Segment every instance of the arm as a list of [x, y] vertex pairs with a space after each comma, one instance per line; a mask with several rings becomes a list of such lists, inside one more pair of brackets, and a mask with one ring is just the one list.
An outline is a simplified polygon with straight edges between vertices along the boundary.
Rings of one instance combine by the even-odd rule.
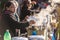
[[5, 20], [10, 26], [14, 26], [15, 28], [19, 28], [20, 26], [24, 27], [22, 26], [25, 25], [29, 26], [29, 23], [28, 22], [24, 23], [20, 23], [14, 20], [9, 16], [11, 15], [5, 14], [4, 16]]

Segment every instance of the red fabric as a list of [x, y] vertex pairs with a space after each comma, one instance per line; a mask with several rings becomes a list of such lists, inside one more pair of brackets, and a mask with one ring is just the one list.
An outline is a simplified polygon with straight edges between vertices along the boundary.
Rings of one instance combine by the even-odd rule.
[[43, 5], [47, 7], [49, 5], [46, 3]]

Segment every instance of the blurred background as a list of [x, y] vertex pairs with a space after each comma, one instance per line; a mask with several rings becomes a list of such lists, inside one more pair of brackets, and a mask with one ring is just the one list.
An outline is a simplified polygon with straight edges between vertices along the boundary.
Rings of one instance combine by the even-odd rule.
[[[7, 27], [7, 24], [4, 23], [4, 21], [2, 20], [2, 14], [1, 14], [4, 9], [4, 5], [7, 1], [11, 1], [11, 0], [0, 0], [0, 40], [3, 40], [4, 33], [5, 31], [8, 27]], [[56, 9], [56, 10], [58, 14], [57, 15], [59, 16], [57, 18], [59, 23], [57, 27], [57, 29], [55, 34], [58, 35], [59, 32], [59, 36], [60, 36], [60, 3]], [[27, 0], [16, 0], [19, 3], [19, 7], [18, 9], [17, 12], [20, 15], [21, 12], [21, 7], [23, 2]], [[29, 34], [31, 32], [30, 30], [28, 31]], [[35, 1], [38, 1], [38, 0]], [[41, 33], [42, 34], [43, 32]], [[38, 33], [39, 34], [39, 32]], [[39, 1], [40, 1], [40, 0]], [[57, 0], [56, 0], [57, 1]], [[29, 35], [30, 35], [30, 34]], [[59, 38], [60, 38], [60, 37]]]

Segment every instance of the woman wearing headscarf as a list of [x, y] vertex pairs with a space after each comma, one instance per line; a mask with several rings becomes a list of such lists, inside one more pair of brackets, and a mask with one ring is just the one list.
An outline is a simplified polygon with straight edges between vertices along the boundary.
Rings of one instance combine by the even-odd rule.
[[12, 2], [14, 4], [15, 8], [15, 10], [14, 15], [18, 17], [17, 18], [18, 22], [20, 22], [19, 16], [17, 12], [18, 7], [19, 5], [17, 1], [13, 0], [9, 2]]
[[[20, 29], [21, 34], [22, 33], [25, 33], [26, 31], [26, 27], [28, 27], [30, 23], [33, 23], [31, 22], [26, 22], [24, 23], [18, 22], [16, 16], [14, 16], [15, 8], [14, 4], [11, 2], [7, 2], [5, 5], [5, 10], [3, 12], [3, 16], [2, 14], [3, 18], [3, 19], [8, 26], [8, 30], [9, 28], [11, 32], [12, 30], [13, 36], [17, 36], [16, 33], [16, 29]], [[16, 21], [15, 22], [15, 20], [16, 20]]]

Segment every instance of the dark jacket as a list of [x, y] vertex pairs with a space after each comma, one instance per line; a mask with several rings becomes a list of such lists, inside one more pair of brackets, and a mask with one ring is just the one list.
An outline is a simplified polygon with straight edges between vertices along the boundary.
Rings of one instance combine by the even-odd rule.
[[9, 11], [4, 11], [2, 17], [3, 15], [3, 19], [8, 26], [10, 30], [14, 33], [15, 33], [15, 29], [20, 29], [22, 34], [23, 33], [24, 33], [26, 29], [25, 28], [29, 26], [29, 23], [28, 22], [24, 23], [20, 23], [12, 19], [9, 14], [13, 12]]
[[21, 21], [24, 20], [27, 15], [29, 16], [30, 14], [30, 10], [29, 12], [28, 8], [26, 4], [24, 5], [23, 6], [21, 10], [21, 14], [20, 15]]

